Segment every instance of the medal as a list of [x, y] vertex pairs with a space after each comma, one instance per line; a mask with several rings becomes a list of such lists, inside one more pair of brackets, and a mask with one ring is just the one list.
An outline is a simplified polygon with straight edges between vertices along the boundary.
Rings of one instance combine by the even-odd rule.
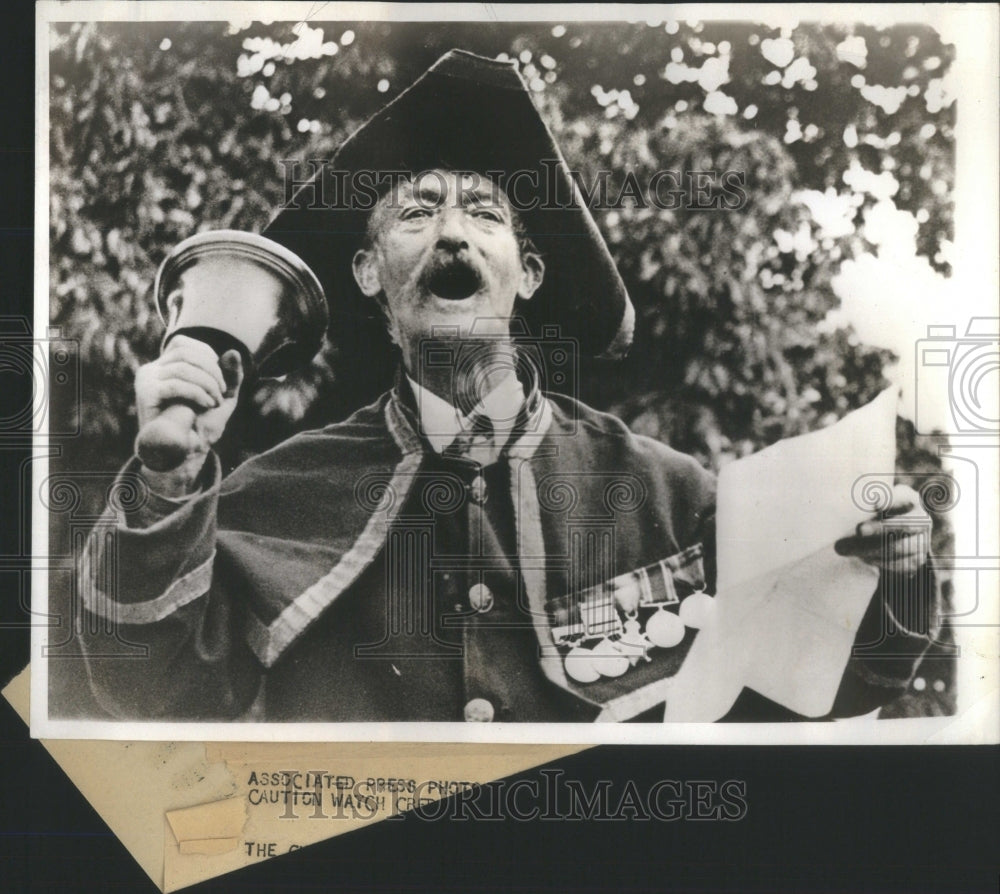
[[699, 629], [710, 626], [714, 619], [716, 611], [716, 600], [704, 591], [696, 591], [684, 599], [680, 606], [679, 613], [680, 618], [686, 626], [695, 629]]
[[631, 665], [628, 657], [621, 652], [611, 640], [604, 638], [594, 647], [591, 653], [593, 657], [593, 665], [600, 675], [610, 677], [618, 677], [625, 673]]
[[641, 658], [647, 661], [652, 661], [648, 654], [648, 650], [653, 643], [642, 633], [640, 624], [637, 619], [637, 612], [630, 612], [625, 622], [623, 635], [617, 640], [616, 645], [619, 650], [628, 657], [629, 662], [633, 667]]
[[564, 656], [564, 666], [568, 676], [579, 683], [588, 683], [596, 681], [601, 675], [594, 665], [593, 652], [577, 644]]
[[685, 633], [685, 625], [677, 615], [662, 606], [650, 616], [645, 625], [645, 634], [653, 645], [663, 648], [671, 648], [677, 645], [683, 640]]

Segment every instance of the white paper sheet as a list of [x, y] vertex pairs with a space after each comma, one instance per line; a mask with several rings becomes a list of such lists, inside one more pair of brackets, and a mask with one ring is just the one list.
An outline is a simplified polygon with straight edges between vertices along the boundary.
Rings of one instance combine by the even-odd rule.
[[857, 630], [875, 588], [879, 572], [859, 560], [836, 555], [832, 543], [855, 532], [856, 525], [872, 515], [872, 507], [859, 498], [859, 483], [873, 475], [890, 488], [895, 461], [896, 393], [891, 389], [829, 428], [778, 443], [746, 459], [729, 464], [720, 474], [717, 513], [718, 585], [716, 623], [700, 632], [680, 672], [674, 677], [667, 701], [666, 721], [715, 721], [727, 712], [745, 686], [805, 716], [817, 717], [829, 713]]

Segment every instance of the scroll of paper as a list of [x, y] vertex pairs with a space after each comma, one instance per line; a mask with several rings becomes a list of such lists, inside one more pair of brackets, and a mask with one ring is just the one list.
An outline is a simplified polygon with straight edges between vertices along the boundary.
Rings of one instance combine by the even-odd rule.
[[667, 700], [666, 721], [715, 721], [729, 710], [745, 686], [807, 717], [820, 717], [830, 712], [859, 625], [877, 585], [878, 571], [856, 558], [837, 556], [833, 544], [871, 515], [871, 508], [856, 498], [856, 484], [863, 476], [891, 471], [895, 465], [896, 394], [889, 388], [870, 403], [827, 428], [775, 444], [754, 455], [724, 467], [720, 475], [717, 511], [717, 617], [714, 626], [701, 631], [680, 671], [673, 679]]

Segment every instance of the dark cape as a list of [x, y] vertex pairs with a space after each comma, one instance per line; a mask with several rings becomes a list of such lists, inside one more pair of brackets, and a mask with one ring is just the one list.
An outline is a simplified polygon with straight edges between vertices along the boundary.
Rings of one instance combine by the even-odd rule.
[[[579, 594], [648, 567], [670, 570], [667, 590], [680, 596], [713, 585], [714, 478], [689, 457], [629, 431], [619, 420], [570, 399], [533, 395], [526, 425], [498, 462], [484, 469], [449, 461], [430, 452], [398, 388], [344, 422], [301, 434], [244, 464], [223, 481], [213, 453], [203, 472], [200, 492], [181, 502], [150, 495], [143, 506], [101, 520], [84, 556], [88, 612], [113, 622], [116, 635], [148, 648], [146, 661], [104, 658], [107, 633], [83, 633], [89, 679], [100, 704], [111, 716], [132, 719], [314, 721], [458, 721], [470, 718], [469, 705], [488, 705], [488, 719], [539, 722], [662, 718], [662, 682], [677, 671], [696, 633], [690, 630], [675, 648], [653, 650], [621, 676], [580, 684], [568, 678], [552, 635]], [[930, 639], [898, 634], [864, 657], [849, 660], [833, 714], [866, 713], [902, 693]], [[888, 604], [889, 594], [933, 590], [932, 574], [926, 568], [905, 588], [882, 581], [856, 639], [870, 643], [901, 607]], [[497, 597], [486, 613], [470, 606], [470, 593], [479, 584]], [[759, 699], [757, 720], [780, 717]], [[135, 459], [122, 476], [138, 474]]]

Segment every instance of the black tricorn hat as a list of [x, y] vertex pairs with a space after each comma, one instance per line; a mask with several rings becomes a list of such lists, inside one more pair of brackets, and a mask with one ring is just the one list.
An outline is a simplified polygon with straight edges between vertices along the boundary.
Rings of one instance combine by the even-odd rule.
[[622, 357], [631, 345], [635, 313], [618, 270], [551, 133], [535, 107], [515, 64], [452, 49], [411, 85], [348, 137], [333, 157], [278, 213], [263, 233], [300, 255], [318, 276], [330, 303], [331, 336], [336, 344], [352, 337], [361, 321], [379, 316], [375, 302], [363, 297], [353, 281], [351, 259], [364, 238], [368, 214], [374, 204], [378, 177], [387, 188], [396, 171], [414, 175], [437, 168], [488, 174], [506, 190], [526, 230], [545, 261], [544, 281], [531, 300], [519, 311], [533, 334], [540, 334], [543, 326], [558, 327], [559, 337], [576, 340], [583, 355]]

